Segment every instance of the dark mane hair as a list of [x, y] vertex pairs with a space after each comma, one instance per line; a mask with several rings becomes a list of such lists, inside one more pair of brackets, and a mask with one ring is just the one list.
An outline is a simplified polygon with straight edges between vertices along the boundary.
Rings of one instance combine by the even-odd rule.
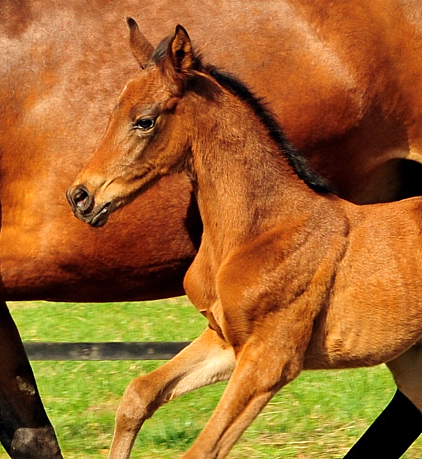
[[[294, 169], [299, 177], [312, 189], [321, 193], [336, 193], [336, 191], [329, 181], [320, 176], [320, 175], [310, 168], [307, 158], [297, 150], [293, 146], [287, 139], [273, 114], [265, 105], [262, 99], [256, 97], [248, 87], [236, 77], [230, 73], [219, 70], [217, 67], [210, 65], [203, 67], [201, 56], [200, 54], [195, 53], [193, 66], [197, 71], [201, 68], [213, 78], [223, 87], [241, 100], [245, 102], [251, 107], [258, 118], [268, 131], [269, 134], [279, 147], [280, 150]], [[171, 37], [170, 36], [163, 39], [156, 48], [151, 58], [152, 62], [159, 64], [161, 60], [165, 57]]]
[[271, 111], [264, 105], [263, 101], [255, 96], [244, 83], [231, 74], [220, 70], [213, 66], [208, 66], [206, 70], [219, 84], [238, 98], [248, 104], [253, 110], [258, 118], [267, 129], [272, 139], [276, 142], [284, 156], [285, 156], [298, 175], [309, 187], [318, 192], [323, 193], [335, 193], [336, 191], [329, 181], [323, 178], [309, 167], [307, 159], [299, 151], [295, 149], [287, 139]]

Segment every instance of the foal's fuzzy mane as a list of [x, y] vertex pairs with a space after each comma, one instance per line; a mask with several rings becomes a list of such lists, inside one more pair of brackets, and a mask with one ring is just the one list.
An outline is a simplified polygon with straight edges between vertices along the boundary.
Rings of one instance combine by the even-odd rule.
[[285, 135], [273, 114], [266, 106], [262, 99], [256, 97], [244, 83], [230, 73], [224, 72], [213, 66], [208, 66], [206, 69], [207, 73], [215, 79], [217, 83], [250, 106], [260, 121], [266, 128], [269, 134], [298, 175], [309, 187], [318, 192], [323, 193], [335, 193], [335, 190], [328, 180], [324, 179], [317, 173], [310, 168], [306, 157], [292, 146], [285, 136]]

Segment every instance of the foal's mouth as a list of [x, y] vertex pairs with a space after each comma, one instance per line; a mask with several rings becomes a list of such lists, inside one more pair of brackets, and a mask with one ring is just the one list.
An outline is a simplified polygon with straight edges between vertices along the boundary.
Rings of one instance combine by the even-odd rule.
[[89, 192], [85, 185], [80, 185], [78, 186], [67, 190], [66, 196], [75, 216], [82, 221], [94, 227], [100, 227], [105, 225], [114, 208], [111, 202], [101, 203], [96, 205], [94, 196]]
[[78, 217], [86, 223], [93, 227], [98, 228], [104, 226], [107, 222], [112, 211], [111, 203], [107, 203], [97, 211], [94, 209], [90, 215], [82, 215]]

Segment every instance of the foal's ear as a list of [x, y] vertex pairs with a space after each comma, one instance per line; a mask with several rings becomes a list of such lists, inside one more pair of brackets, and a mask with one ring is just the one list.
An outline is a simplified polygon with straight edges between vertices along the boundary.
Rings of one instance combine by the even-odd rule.
[[163, 67], [170, 77], [174, 79], [176, 83], [183, 81], [184, 76], [188, 75], [194, 67], [195, 59], [190, 38], [186, 30], [179, 24], [176, 28], [175, 33], [169, 43], [166, 57], [163, 63]]
[[140, 31], [138, 25], [135, 20], [131, 18], [127, 18], [127, 23], [129, 27], [130, 31], [130, 44], [132, 52], [135, 57], [141, 66], [149, 60], [152, 55], [154, 48], [143, 35]]
[[189, 36], [187, 32], [181, 25], [177, 25], [174, 37], [171, 41], [169, 49], [169, 53], [174, 67], [177, 72], [182, 73], [188, 73], [192, 69], [193, 65], [193, 53], [191, 41]]

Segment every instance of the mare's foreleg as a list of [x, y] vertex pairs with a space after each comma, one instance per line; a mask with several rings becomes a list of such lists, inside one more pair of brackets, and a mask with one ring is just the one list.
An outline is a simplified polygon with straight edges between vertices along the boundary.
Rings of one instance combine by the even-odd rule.
[[10, 456], [14, 459], [58, 459], [62, 458], [56, 437], [53, 429], [46, 414], [39, 395], [34, 376], [27, 357], [18, 331], [5, 303], [1, 301], [0, 308], [0, 419], [0, 441]]
[[114, 437], [108, 459], [125, 459], [129, 458], [134, 441], [145, 420], [149, 418], [162, 404], [190, 391], [221, 381], [229, 379], [236, 364], [233, 349], [219, 338], [215, 332], [208, 328], [205, 332], [171, 360], [161, 367], [146, 375], [134, 379], [129, 385], [125, 392], [117, 411]]

